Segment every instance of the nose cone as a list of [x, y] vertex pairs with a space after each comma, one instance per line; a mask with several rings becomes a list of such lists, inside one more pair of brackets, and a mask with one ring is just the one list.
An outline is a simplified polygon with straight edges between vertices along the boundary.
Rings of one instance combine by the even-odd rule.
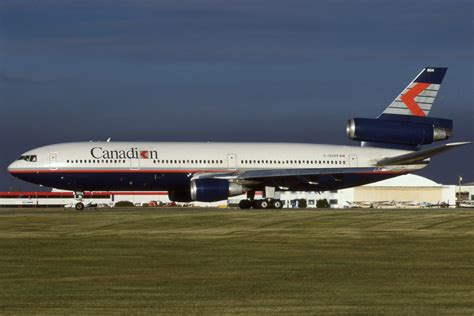
[[15, 164], [16, 166], [16, 162], [12, 162], [8, 167], [7, 169], [10, 174], [13, 174], [14, 170], [16, 169]]

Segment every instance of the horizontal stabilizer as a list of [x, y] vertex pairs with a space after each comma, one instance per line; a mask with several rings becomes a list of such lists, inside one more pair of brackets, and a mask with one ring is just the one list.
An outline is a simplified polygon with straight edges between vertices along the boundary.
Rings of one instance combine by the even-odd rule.
[[393, 157], [385, 158], [377, 162], [377, 166], [395, 165], [399, 165], [414, 164], [418, 162], [422, 162], [426, 159], [430, 158], [441, 153], [463, 145], [469, 144], [471, 142], [459, 142], [455, 143], [451, 143], [445, 144], [440, 146], [418, 151]]

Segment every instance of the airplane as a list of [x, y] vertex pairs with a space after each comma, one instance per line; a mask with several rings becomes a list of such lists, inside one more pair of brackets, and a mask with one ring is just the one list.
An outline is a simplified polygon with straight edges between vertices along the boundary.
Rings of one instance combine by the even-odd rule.
[[[168, 191], [169, 199], [176, 202], [208, 202], [224, 200], [230, 197], [247, 194], [247, 198], [240, 201], [240, 209], [260, 208], [281, 208], [283, 204], [274, 193], [280, 191], [323, 191], [343, 189], [375, 182], [413, 172], [426, 167], [432, 157], [446, 151], [470, 143], [466, 142], [449, 143], [429, 148], [421, 147], [450, 138], [453, 133], [453, 120], [428, 116], [448, 68], [426, 67], [409, 84], [385, 109], [377, 118], [354, 118], [349, 120], [346, 128], [347, 136], [352, 140], [359, 142], [359, 146], [328, 145], [295, 143], [221, 143], [157, 142], [84, 142], [56, 144], [33, 149], [24, 153], [7, 167], [10, 174], [22, 180], [44, 186], [74, 191], [79, 199], [75, 209], [82, 210], [85, 205], [79, 200], [84, 191], [144, 191], [161, 190]], [[264, 191], [264, 198], [255, 199], [255, 191]]]

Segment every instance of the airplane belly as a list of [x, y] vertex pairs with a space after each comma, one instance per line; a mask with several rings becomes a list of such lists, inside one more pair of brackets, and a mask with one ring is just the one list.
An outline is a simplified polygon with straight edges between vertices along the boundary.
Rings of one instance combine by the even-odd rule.
[[157, 173], [135, 172], [73, 172], [45, 172], [43, 173], [23, 173], [15, 176], [26, 181], [54, 188], [75, 191], [107, 191], [111, 190], [120, 191], [140, 191], [163, 190], [186, 190], [189, 186], [189, 178], [187, 174], [183, 173]]

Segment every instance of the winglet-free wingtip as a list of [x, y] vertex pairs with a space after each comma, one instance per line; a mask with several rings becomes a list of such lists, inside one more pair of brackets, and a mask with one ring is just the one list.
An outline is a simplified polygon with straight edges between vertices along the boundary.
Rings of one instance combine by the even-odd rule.
[[445, 145], [451, 147], [463, 146], [469, 144], [473, 143], [471, 141], [467, 141], [465, 142], [461, 142], [449, 143]]

